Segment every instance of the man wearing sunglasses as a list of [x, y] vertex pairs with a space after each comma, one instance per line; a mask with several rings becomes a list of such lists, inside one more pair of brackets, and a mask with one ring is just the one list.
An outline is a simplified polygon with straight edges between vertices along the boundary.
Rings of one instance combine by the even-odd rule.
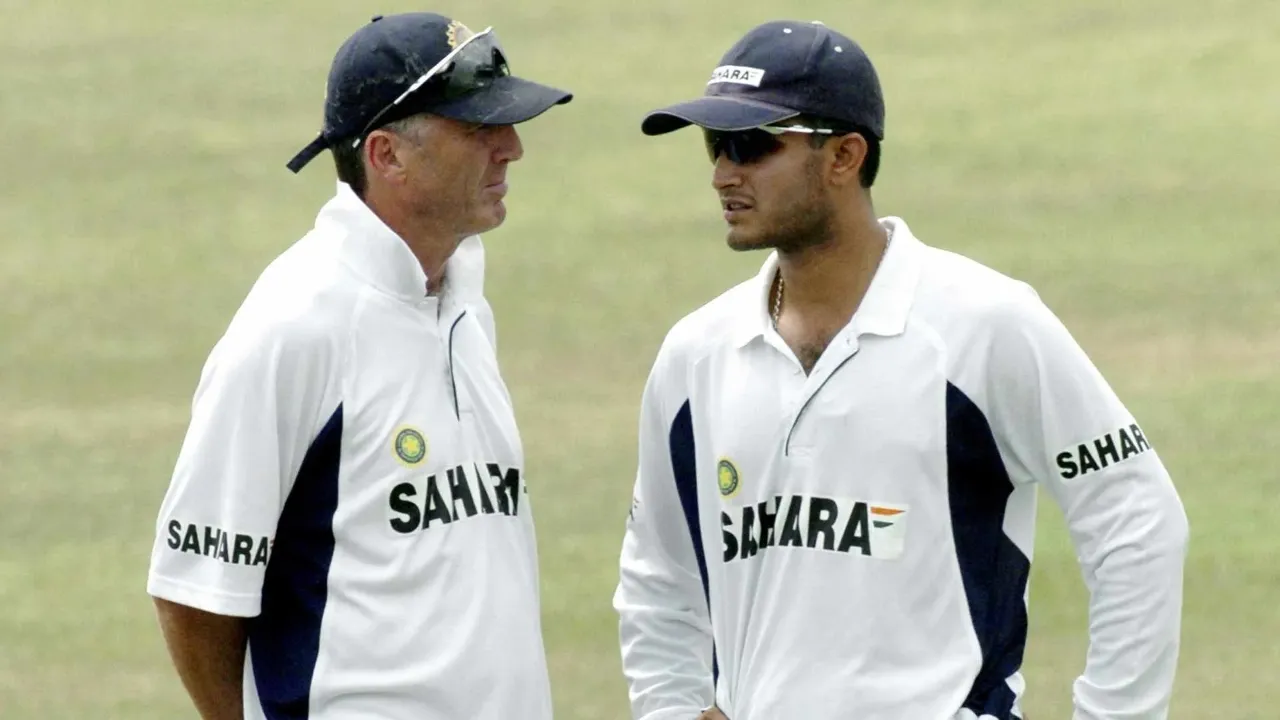
[[1077, 720], [1166, 718], [1178, 652], [1186, 519], [1174, 485], [1138, 424], [1057, 318], [1027, 285], [917, 240], [901, 217], [878, 218], [871, 199], [884, 129], [884, 105], [877, 73], [856, 42], [818, 23], [772, 22], [753, 29], [721, 59], [702, 97], [651, 113], [641, 127], [650, 136], [696, 124], [703, 134], [733, 250], [772, 249], [760, 273], [677, 323], [658, 353], [642, 398], [639, 465], [614, 601], [635, 719], [1008, 720], [1019, 717], [1037, 486], [1044, 485], [1063, 509], [1090, 593], [1091, 647], [1083, 673], [1073, 684]]
[[339, 181], [336, 194], [319, 212], [314, 229], [264, 271], [207, 361], [196, 392], [192, 418], [160, 515], [148, 582], [177, 671], [204, 720], [352, 720], [551, 719], [551, 699], [540, 626], [537, 556], [519, 432], [495, 356], [495, 323], [483, 293], [484, 256], [478, 235], [503, 223], [508, 169], [524, 152], [514, 126], [572, 98], [569, 93], [513, 77], [496, 37], [433, 13], [377, 17], [340, 46], [329, 73], [322, 131], [287, 166], [296, 172], [326, 148], [333, 153]]

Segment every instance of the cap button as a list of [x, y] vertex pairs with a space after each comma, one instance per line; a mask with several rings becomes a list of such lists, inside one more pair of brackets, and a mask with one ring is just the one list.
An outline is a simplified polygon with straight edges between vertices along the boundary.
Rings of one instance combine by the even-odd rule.
[[376, 15], [372, 17], [370, 22], [376, 22], [381, 20], [385, 17], [382, 15]]

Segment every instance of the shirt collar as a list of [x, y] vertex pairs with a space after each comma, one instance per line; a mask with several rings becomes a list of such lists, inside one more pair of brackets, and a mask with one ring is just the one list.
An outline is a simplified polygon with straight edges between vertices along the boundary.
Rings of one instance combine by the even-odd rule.
[[[334, 233], [338, 239], [338, 252], [341, 260], [361, 278], [383, 291], [406, 300], [419, 300], [427, 295], [427, 277], [419, 262], [402, 238], [387, 226], [344, 182], [338, 181], [335, 195], [320, 210], [316, 219], [316, 229]], [[479, 236], [470, 236], [462, 241], [448, 260], [443, 293], [458, 299], [469, 299], [483, 296], [484, 250]]]
[[[906, 327], [920, 271], [922, 243], [914, 237], [906, 223], [901, 218], [890, 216], [881, 219], [881, 224], [889, 234], [889, 245], [866, 294], [850, 322], [857, 335], [866, 334], [889, 336], [901, 334]], [[777, 270], [777, 251], [769, 255], [760, 271], [751, 282], [750, 304], [741, 315], [734, 337], [734, 344], [740, 348], [772, 330], [772, 320], [768, 306], [770, 292]]]

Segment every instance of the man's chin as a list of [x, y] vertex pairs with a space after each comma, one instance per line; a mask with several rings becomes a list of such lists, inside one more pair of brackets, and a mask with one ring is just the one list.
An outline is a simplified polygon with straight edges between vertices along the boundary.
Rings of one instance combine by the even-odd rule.
[[498, 227], [505, 221], [507, 214], [507, 209], [503, 201], [499, 200], [490, 208], [486, 218], [490, 223], [489, 231]]
[[483, 234], [498, 228], [505, 220], [508, 211], [502, 201], [498, 202], [485, 208], [484, 212], [478, 214], [469, 225], [466, 232], [466, 236]]
[[773, 244], [767, 237], [754, 233], [744, 232], [739, 228], [730, 228], [726, 238], [726, 243], [731, 250], [743, 252], [773, 248]]

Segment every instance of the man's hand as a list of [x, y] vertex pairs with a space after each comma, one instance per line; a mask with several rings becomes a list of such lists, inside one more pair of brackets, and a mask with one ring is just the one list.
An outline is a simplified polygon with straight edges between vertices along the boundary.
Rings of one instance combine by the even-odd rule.
[[697, 720], [729, 720], [717, 707], [713, 706], [698, 716]]

